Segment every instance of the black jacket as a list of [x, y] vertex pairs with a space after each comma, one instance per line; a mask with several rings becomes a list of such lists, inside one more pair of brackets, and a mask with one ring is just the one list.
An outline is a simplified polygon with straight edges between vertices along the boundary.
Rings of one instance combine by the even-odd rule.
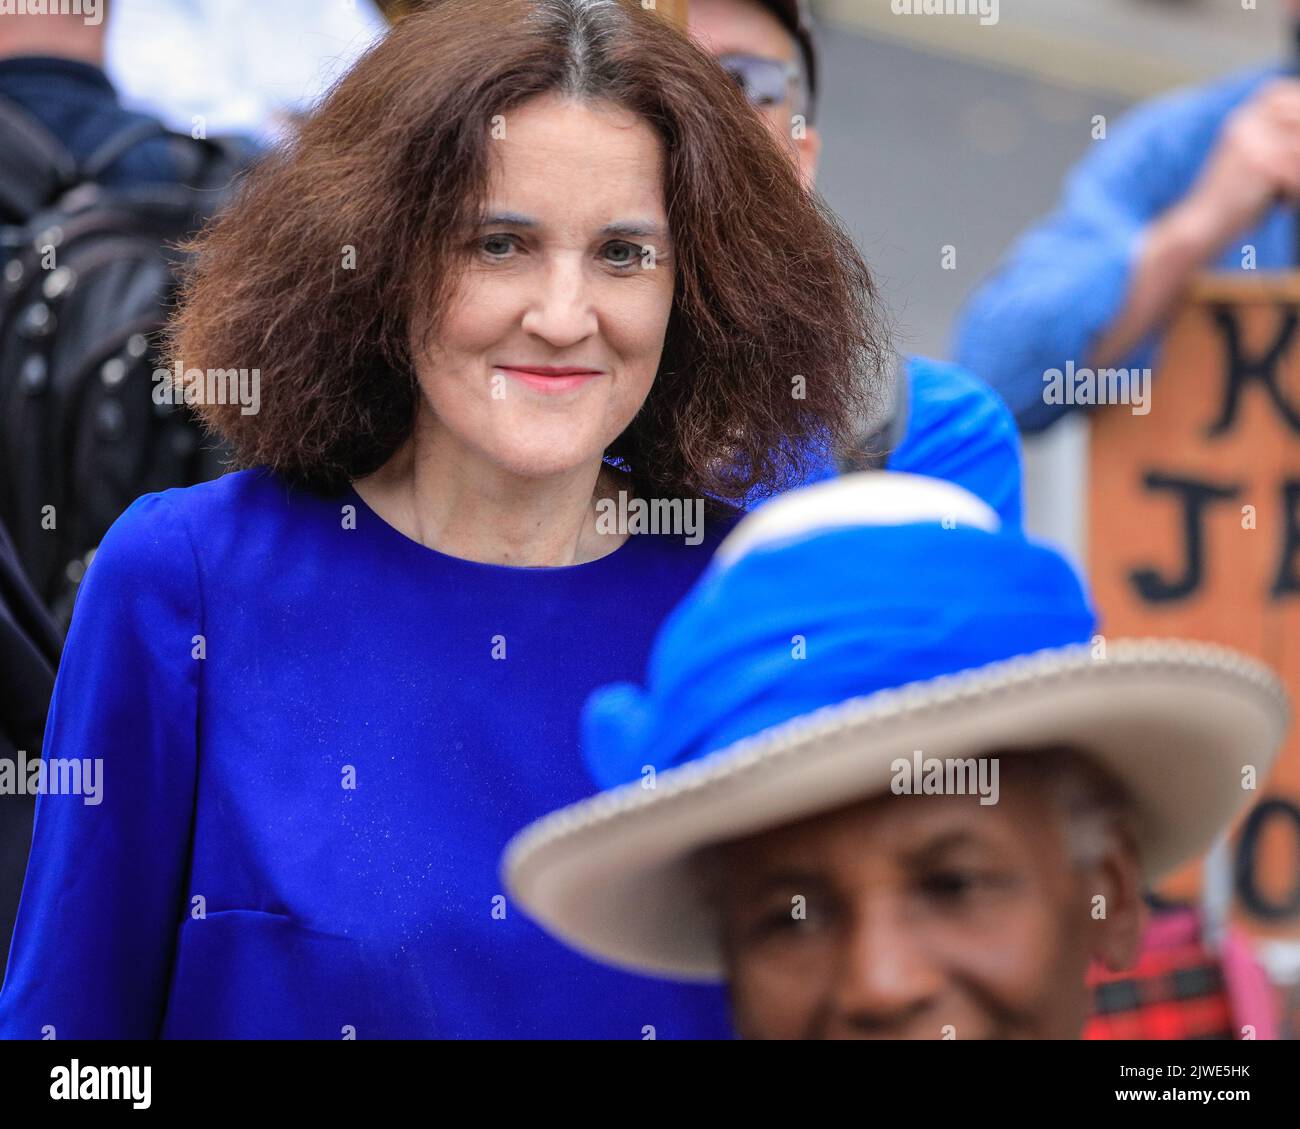
[[[0, 524], [0, 758], [14, 764], [19, 749], [31, 758], [39, 755], [61, 647], [60, 635], [22, 572], [7, 531]], [[0, 973], [5, 966], [31, 841], [34, 797], [0, 793]]]

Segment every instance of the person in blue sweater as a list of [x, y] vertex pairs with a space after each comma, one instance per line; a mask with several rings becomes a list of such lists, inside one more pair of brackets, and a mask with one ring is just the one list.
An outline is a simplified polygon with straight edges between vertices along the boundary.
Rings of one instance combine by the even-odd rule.
[[[894, 413], [889, 426], [870, 438], [871, 449], [881, 452], [886, 469], [943, 479], [963, 486], [992, 506], [1006, 525], [1019, 526], [1023, 519], [1021, 451], [1015, 422], [1003, 401], [984, 381], [962, 366], [913, 355], [902, 359], [895, 371], [893, 398]], [[816, 123], [820, 91], [817, 43], [805, 0], [693, 0], [689, 7], [690, 34], [730, 72], [770, 129], [795, 160], [806, 185], [814, 185], [824, 141]], [[839, 469], [829, 465], [806, 481], [832, 477]]]
[[[106, 535], [80, 590], [47, 724], [32, 851], [0, 1003], [0, 1036], [14, 1038], [726, 1037], [723, 994], [595, 969], [532, 926], [508, 899], [495, 869], [499, 849], [520, 825], [591, 792], [578, 747], [578, 709], [596, 685], [637, 675], [661, 618], [689, 588], [749, 492], [798, 474], [814, 440], [850, 448], [887, 357], [872, 279], [848, 235], [816, 203], [728, 77], [659, 17], [634, 4], [547, 0], [455, 0], [405, 20], [354, 67], [288, 148], [271, 153], [202, 240], [173, 333], [174, 370], [157, 374], [159, 397], [184, 396], [231, 445], [242, 468], [212, 483], [141, 497]], [[741, 192], [762, 206], [717, 208]]]
[[[1021, 237], [992, 276], [973, 293], [956, 327], [955, 356], [1000, 391], [1024, 432], [1044, 431], [1072, 408], [1061, 396], [1045, 395], [1045, 377], [1051, 370], [1113, 368], [1144, 371], [1153, 365], [1166, 324], [1199, 270], [1235, 273], [1293, 268], [1296, 264], [1296, 209], [1300, 204], [1300, 81], [1277, 64], [1154, 99], [1114, 125], [1070, 176], [1057, 210]], [[1286, 0], [1290, 20], [1300, 22], [1300, 0]]]

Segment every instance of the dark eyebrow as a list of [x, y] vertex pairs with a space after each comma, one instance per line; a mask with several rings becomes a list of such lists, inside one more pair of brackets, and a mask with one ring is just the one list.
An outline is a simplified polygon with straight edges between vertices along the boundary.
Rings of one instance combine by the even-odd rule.
[[[651, 238], [666, 242], [666, 236], [662, 227], [651, 221], [643, 220], [616, 221], [603, 227], [600, 232], [601, 236]], [[536, 229], [542, 226], [536, 218], [518, 213], [508, 212], [499, 212], [484, 216], [479, 223], [480, 228], [503, 226], [530, 229]]]
[[783, 890], [803, 890], [820, 892], [827, 886], [823, 876], [814, 872], [789, 869], [760, 873], [757, 877], [750, 874], [744, 875], [737, 884], [745, 889], [747, 896], [758, 897], [768, 895]]
[[908, 861], [914, 865], [932, 863], [947, 852], [965, 848], [986, 848], [990, 846], [984, 838], [969, 830], [954, 830], [937, 836], [925, 842], [918, 847], [907, 852]]
[[666, 242], [666, 234], [660, 226], [649, 221], [625, 221], [607, 225], [601, 229], [601, 235], [628, 237], [651, 238]]
[[535, 228], [540, 226], [539, 222], [534, 218], [519, 213], [502, 212], [486, 215], [480, 219], [479, 224], [480, 228], [494, 226], [509, 226], [525, 228]]

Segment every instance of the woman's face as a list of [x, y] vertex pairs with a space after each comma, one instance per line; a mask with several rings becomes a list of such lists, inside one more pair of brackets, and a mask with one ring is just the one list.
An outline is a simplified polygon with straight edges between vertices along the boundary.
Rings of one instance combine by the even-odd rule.
[[662, 187], [662, 144], [649, 125], [625, 110], [605, 103], [585, 105], [548, 94], [514, 110], [494, 129], [492, 173], [481, 227], [464, 249], [464, 271], [438, 338], [422, 346], [418, 313], [412, 320], [416, 367], [423, 398], [420, 426], [434, 442], [518, 476], [544, 478], [594, 464], [634, 417], [651, 389], [660, 361], [674, 293], [674, 273]]

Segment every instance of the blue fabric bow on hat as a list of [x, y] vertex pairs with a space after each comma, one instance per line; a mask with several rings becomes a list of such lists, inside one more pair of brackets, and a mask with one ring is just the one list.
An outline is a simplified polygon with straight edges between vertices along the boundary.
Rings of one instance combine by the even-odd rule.
[[1097, 620], [1076, 572], [1061, 555], [1014, 532], [994, 532], [933, 522], [897, 525], [862, 524], [821, 530], [749, 550], [732, 563], [711, 567], [664, 624], [651, 654], [646, 688], [623, 682], [598, 689], [588, 700], [583, 714], [583, 748], [590, 773], [603, 789], [640, 778], [646, 765], [660, 771], [689, 762], [788, 720], [846, 700], [1042, 650], [1091, 640]]

